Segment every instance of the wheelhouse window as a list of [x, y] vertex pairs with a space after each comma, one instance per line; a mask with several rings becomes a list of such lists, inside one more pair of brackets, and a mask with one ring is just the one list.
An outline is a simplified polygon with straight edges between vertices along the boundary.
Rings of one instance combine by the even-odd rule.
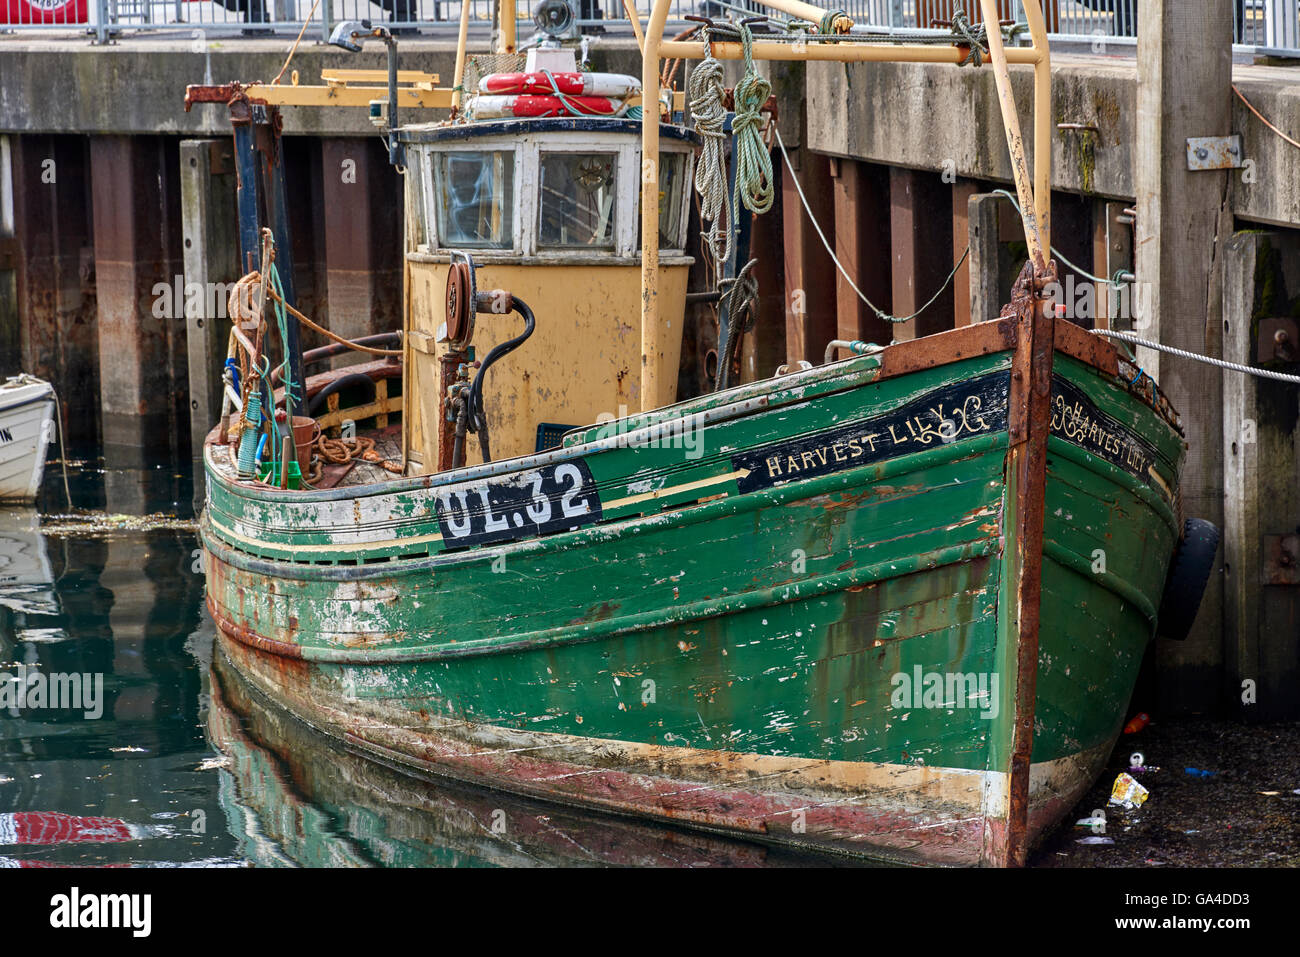
[[686, 176], [686, 154], [679, 152], [660, 153], [659, 170], [659, 213], [660, 245], [664, 248], [679, 249], [684, 248], [685, 242], [682, 233], [682, 192]]
[[442, 247], [513, 249], [513, 227], [515, 159], [513, 150], [493, 151], [456, 151], [436, 153], [434, 167], [434, 193], [439, 243]]
[[579, 153], [541, 152], [539, 160], [540, 201], [539, 202], [538, 247], [604, 249], [613, 248], [617, 190], [617, 154], [613, 152], [587, 152]]

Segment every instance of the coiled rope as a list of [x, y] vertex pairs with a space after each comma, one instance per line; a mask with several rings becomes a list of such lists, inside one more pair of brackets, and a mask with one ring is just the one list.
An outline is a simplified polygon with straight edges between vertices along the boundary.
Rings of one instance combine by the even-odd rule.
[[712, 253], [716, 269], [720, 273], [731, 257], [732, 246], [731, 225], [733, 213], [728, 193], [724, 147], [726, 110], [724, 105], [723, 64], [710, 53], [691, 70], [688, 79], [688, 100], [697, 131], [702, 139], [702, 150], [693, 187], [701, 199], [700, 211], [701, 221], [710, 225], [703, 235]]
[[763, 141], [761, 133], [761, 111], [771, 93], [771, 83], [756, 71], [752, 56], [752, 35], [749, 25], [743, 22], [738, 26], [746, 70], [734, 89], [735, 182], [733, 209], [738, 209], [741, 203], [755, 215], [769, 211], [774, 201], [773, 173], [770, 149]]

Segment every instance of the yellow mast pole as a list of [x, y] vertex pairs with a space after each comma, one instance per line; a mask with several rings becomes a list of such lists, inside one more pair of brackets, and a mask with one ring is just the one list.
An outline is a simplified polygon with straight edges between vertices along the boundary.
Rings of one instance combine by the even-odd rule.
[[641, 222], [642, 266], [641, 352], [640, 399], [642, 412], [654, 409], [660, 375], [660, 356], [657, 348], [659, 261], [659, 137], [660, 49], [671, 0], [655, 0], [644, 36], [642, 75], [642, 116]]
[[[1037, 270], [1046, 270], [1047, 260], [1041, 230], [1038, 210], [1025, 153], [1014, 97], [1010, 82], [1007, 54], [1002, 41], [996, 4], [996, 0], [980, 0], [1008, 146], [1031, 260]], [[1051, 159], [1046, 156], [1050, 149], [1050, 141], [1036, 145], [1036, 165], [1040, 173]], [[1049, 105], [1035, 97], [1036, 130], [1040, 129], [1039, 114], [1048, 113]], [[1046, 58], [1046, 48], [1039, 49], [1036, 38], [1033, 52], [1040, 58]], [[1023, 8], [1037, 7], [1036, 0], [1027, 0]]]
[[[980, 0], [996, 85], [1030, 257], [1037, 269], [1046, 269], [1050, 247], [1050, 63], [1044, 19], [1037, 0], [1026, 0], [1024, 6], [1034, 46], [1007, 50], [1003, 45], [995, 0]], [[658, 181], [660, 58], [702, 59], [706, 52], [706, 43], [662, 40], [671, 0], [655, 0], [645, 32], [643, 48], [642, 209], [641, 409], [653, 409], [660, 373], [656, 331], [658, 327], [658, 226], [659, 210]], [[960, 63], [964, 55], [958, 48], [921, 45], [807, 44], [797, 51], [792, 44], [758, 41], [753, 44], [753, 58], [768, 60], [870, 61]], [[1032, 177], [1027, 161], [1007, 63], [1031, 64], [1035, 67], [1034, 106], [1035, 161]], [[739, 59], [743, 56], [740, 43], [712, 43], [711, 52], [718, 59]], [[780, 10], [798, 0], [759, 0]]]
[[[756, 0], [762, 5], [819, 26], [829, 10], [798, 0]], [[831, 23], [832, 32], [839, 33], [848, 33], [855, 21], [841, 12]]]
[[1037, 202], [1036, 209], [1041, 240], [1044, 249], [1050, 254], [1051, 220], [1050, 209], [1051, 123], [1051, 83], [1049, 46], [1044, 18], [1039, 2], [1032, 0], [1023, 4], [1033, 46], [1040, 54], [1034, 62], [1035, 77], [1033, 102], [1034, 110], [1034, 191]]
[[498, 53], [504, 54], [516, 52], [516, 33], [517, 13], [515, 0], [500, 0], [499, 9], [500, 28]]
[[461, 105], [463, 97], [463, 92], [461, 88], [463, 83], [466, 58], [467, 36], [470, 8], [470, 0], [462, 0], [459, 25], [457, 53], [455, 67], [451, 107], [453, 111], [458, 111]]

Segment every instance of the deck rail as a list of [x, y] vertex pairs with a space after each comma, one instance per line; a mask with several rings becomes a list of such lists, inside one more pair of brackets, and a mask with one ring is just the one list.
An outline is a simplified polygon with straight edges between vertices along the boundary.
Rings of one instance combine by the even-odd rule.
[[[182, 32], [199, 42], [208, 36], [298, 33], [314, 5], [310, 0], [3, 0], [6, 10], [0, 10], [0, 31], [41, 31], [77, 29], [95, 34], [100, 41], [132, 32]], [[419, 33], [450, 36], [459, 20], [462, 3], [470, 3], [471, 29], [478, 34], [490, 30], [494, 0], [320, 0], [307, 31], [308, 38], [326, 40], [333, 25], [345, 19], [367, 19]], [[1139, 0], [1045, 0], [1044, 11], [1052, 44], [1072, 52], [1121, 53], [1136, 43]], [[1300, 58], [1300, 0], [1232, 0], [1235, 52], [1246, 54]], [[845, 11], [860, 24], [893, 32], [932, 28], [936, 20], [948, 20], [955, 8], [964, 6], [973, 23], [977, 18], [977, 0], [809, 0], [814, 6]], [[575, 0], [583, 30], [624, 33], [630, 29], [621, 0]], [[724, 17], [728, 9], [772, 13], [751, 0], [674, 0], [670, 21], [692, 14]], [[532, 35], [532, 8], [538, 0], [518, 0], [520, 41]], [[1020, 0], [997, 0], [1004, 19], [1025, 22]], [[650, 0], [633, 0], [643, 18], [649, 15]]]

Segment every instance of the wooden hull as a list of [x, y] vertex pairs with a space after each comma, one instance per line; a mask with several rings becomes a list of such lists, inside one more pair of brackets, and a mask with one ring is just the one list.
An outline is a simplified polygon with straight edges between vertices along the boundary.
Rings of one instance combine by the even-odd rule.
[[[556, 453], [421, 479], [304, 497], [242, 488], [226, 479], [210, 444], [209, 507], [203, 522], [209, 600], [223, 651], [252, 684], [321, 730], [392, 762], [553, 801], [654, 818], [745, 837], [904, 862], [1001, 865], [1063, 816], [1098, 774], [1121, 727], [1177, 535], [1173, 504], [1182, 447], [1175, 430], [1113, 374], [1114, 357], [1081, 333], [1057, 335], [1041, 543], [1026, 553], [1016, 455], [1024, 434], [1015, 319], [1005, 319], [700, 400], [627, 423], [700, 421], [698, 455], [589, 431]], [[523, 528], [509, 488], [545, 489], [546, 468], [581, 467], [568, 501], [597, 506], [569, 528]], [[1026, 613], [1014, 600], [1025, 561], [1042, 574], [1035, 653], [1025, 662]], [[1032, 754], [1017, 762], [1017, 727], [1033, 727]]]
[[758, 843], [728, 840], [615, 816], [571, 811], [489, 790], [461, 786], [440, 775], [424, 775], [368, 757], [365, 753], [314, 733], [301, 720], [256, 691], [223, 652], [213, 656], [208, 730], [216, 746], [231, 759], [228, 769], [234, 787], [222, 787], [222, 805], [242, 855], [257, 866], [371, 867], [532, 866], [740, 867], [802, 865], [808, 860]]

